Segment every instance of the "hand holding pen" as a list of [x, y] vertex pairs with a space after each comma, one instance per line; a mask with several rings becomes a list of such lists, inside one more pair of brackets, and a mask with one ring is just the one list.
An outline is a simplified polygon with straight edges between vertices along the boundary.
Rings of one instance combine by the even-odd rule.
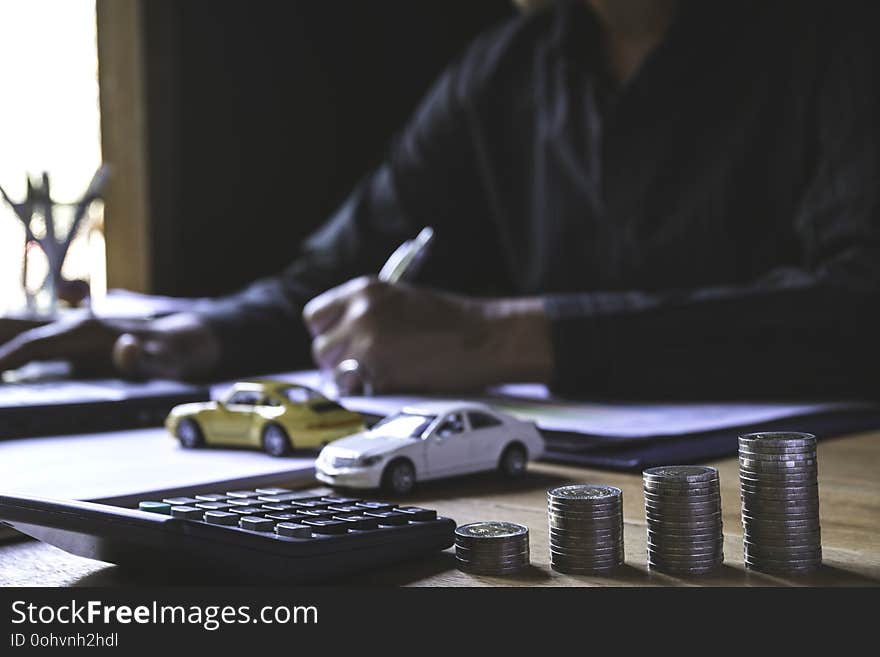
[[422, 286], [403, 283], [423, 260], [433, 234], [427, 228], [416, 239], [401, 246], [388, 260], [379, 277], [364, 277], [351, 280], [312, 299], [304, 308], [303, 318], [313, 338], [312, 351], [316, 364], [338, 384], [340, 394], [369, 394], [395, 391], [422, 392], [459, 391], [507, 381], [547, 381], [552, 366], [547, 325], [542, 302], [539, 298], [489, 299], [457, 295]]

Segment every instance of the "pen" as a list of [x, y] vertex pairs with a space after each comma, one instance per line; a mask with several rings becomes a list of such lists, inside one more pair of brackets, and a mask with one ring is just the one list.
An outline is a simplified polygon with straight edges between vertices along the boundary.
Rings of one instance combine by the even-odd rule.
[[[410, 279], [414, 276], [423, 262], [434, 237], [434, 230], [430, 227], [424, 227], [414, 239], [403, 242], [389, 257], [378, 274], [378, 280], [392, 284], [401, 280]], [[349, 358], [342, 361], [334, 368], [333, 377], [339, 392], [345, 391], [351, 394], [359, 390], [365, 395], [372, 395], [372, 386], [363, 368], [355, 358]]]
[[379, 280], [390, 283], [395, 283], [401, 280], [413, 277], [423, 262], [435, 234], [431, 227], [425, 227], [419, 233], [415, 239], [403, 242], [390, 256], [381, 269], [378, 276]]

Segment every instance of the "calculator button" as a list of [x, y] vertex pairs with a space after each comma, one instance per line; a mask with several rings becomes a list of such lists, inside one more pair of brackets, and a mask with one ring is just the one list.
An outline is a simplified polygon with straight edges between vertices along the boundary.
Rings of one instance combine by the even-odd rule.
[[253, 514], [265, 515], [266, 511], [260, 507], [232, 506], [226, 511], [240, 515], [255, 515]]
[[275, 530], [279, 535], [283, 536], [299, 538], [311, 538], [312, 532], [312, 528], [301, 524], [289, 522], [281, 522], [276, 525]]
[[332, 506], [328, 507], [328, 510], [338, 513], [347, 514], [358, 514], [362, 513], [365, 509], [361, 507], [355, 505], [349, 504], [335, 504]]
[[258, 499], [265, 502], [290, 502], [296, 500], [314, 500], [321, 499], [317, 496], [309, 495], [301, 493], [285, 493], [287, 494], [273, 495], [259, 495]]
[[284, 512], [292, 511], [296, 508], [291, 505], [279, 503], [273, 504], [262, 504], [260, 507], [267, 511]]
[[241, 490], [239, 491], [230, 491], [226, 493], [226, 496], [230, 498], [243, 498], [256, 497], [260, 494], [255, 490]]
[[202, 520], [205, 512], [204, 510], [195, 507], [182, 505], [183, 506], [175, 506], [171, 508], [170, 513], [174, 517], [197, 520]]
[[275, 527], [275, 521], [265, 518], [253, 516], [240, 517], [239, 523], [241, 528], [253, 531], [264, 532], [272, 532]]
[[175, 497], [171, 498], [166, 498], [162, 500], [164, 502], [173, 506], [187, 506], [195, 504], [199, 502], [197, 499], [189, 497]]
[[149, 501], [139, 502], [138, 509], [142, 511], [169, 515], [171, 510], [171, 505], [163, 502]]
[[317, 518], [325, 517], [330, 518], [338, 513], [329, 509], [317, 509], [315, 510], [298, 510], [299, 514], [304, 517]]
[[303, 500], [290, 502], [294, 507], [305, 510], [312, 510], [325, 509], [331, 506], [332, 504], [328, 502], [323, 502], [319, 500]]
[[436, 520], [437, 514], [435, 510], [422, 508], [413, 506], [407, 506], [403, 507], [397, 507], [395, 511], [407, 514], [410, 520], [423, 521], [427, 521]]
[[303, 516], [298, 513], [268, 513], [265, 517], [273, 520], [281, 522], [288, 521], [298, 522], [303, 520]]
[[235, 506], [248, 506], [259, 505], [260, 501], [256, 498], [250, 497], [252, 498], [232, 498], [228, 499], [226, 503]]
[[222, 511], [206, 511], [204, 515], [204, 521], [210, 524], [227, 525], [239, 525], [239, 516], [233, 513], [229, 513]]
[[259, 488], [255, 489], [254, 493], [261, 495], [276, 495], [288, 493], [292, 492], [290, 489], [274, 487], [267, 488]]
[[328, 518], [304, 519], [302, 524], [309, 526], [314, 533], [319, 534], [342, 534], [346, 533], [349, 527], [345, 521], [335, 520]]
[[391, 511], [396, 505], [387, 502], [369, 501], [357, 503], [357, 506], [370, 511], [381, 512]]
[[407, 524], [410, 519], [406, 514], [392, 511], [380, 511], [374, 512], [370, 511], [364, 515], [378, 519], [378, 524], [384, 526], [394, 526]]
[[194, 505], [201, 509], [218, 511], [227, 509], [233, 506], [227, 503], [219, 502], [208, 502], [202, 502], [196, 505]]
[[362, 500], [355, 498], [351, 498], [328, 496], [326, 496], [321, 498], [322, 501], [334, 504], [335, 505], [348, 505], [356, 503]]
[[364, 515], [358, 514], [349, 514], [347, 515], [342, 515], [334, 516], [334, 519], [341, 520], [349, 524], [348, 525], [349, 529], [362, 530], [367, 530], [376, 529], [378, 526], [378, 519]]
[[196, 495], [195, 498], [201, 501], [206, 502], [224, 502], [227, 498], [226, 496], [219, 494], [202, 494], [200, 495]]

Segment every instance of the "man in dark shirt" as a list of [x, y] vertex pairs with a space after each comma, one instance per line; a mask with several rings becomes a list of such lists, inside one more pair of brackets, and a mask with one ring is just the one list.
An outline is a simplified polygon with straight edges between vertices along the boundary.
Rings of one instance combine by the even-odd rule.
[[[355, 357], [378, 390], [454, 390], [513, 380], [542, 380], [567, 393], [653, 396], [874, 395], [880, 282], [880, 75], [875, 4], [855, 1], [560, 0], [548, 11], [524, 15], [483, 36], [442, 75], [394, 144], [386, 163], [365, 177], [340, 210], [303, 246], [288, 270], [230, 297], [204, 302], [190, 313], [135, 327], [109, 322], [69, 328], [52, 325], [20, 335], [0, 350], [0, 369], [61, 352], [90, 364], [113, 355], [122, 371], [187, 377], [289, 369], [308, 365], [310, 353], [324, 369]], [[428, 224], [436, 230], [435, 246], [416, 282], [389, 286], [367, 278], [399, 243]]]

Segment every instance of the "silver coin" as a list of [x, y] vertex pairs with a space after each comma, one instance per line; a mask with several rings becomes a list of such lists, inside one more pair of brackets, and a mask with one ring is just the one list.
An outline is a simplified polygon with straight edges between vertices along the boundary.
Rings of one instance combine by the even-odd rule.
[[772, 532], [752, 531], [750, 527], [743, 531], [743, 540], [756, 544], [781, 546], [802, 544], [807, 543], [817, 544], [821, 543], [821, 529], [800, 531]]
[[556, 571], [562, 574], [579, 576], [606, 575], [620, 567], [621, 563], [615, 563], [607, 566], [601, 567], [572, 566], [565, 564], [555, 563], [551, 561], [551, 568]]
[[714, 486], [677, 486], [673, 487], [648, 485], [642, 486], [642, 492], [646, 495], [651, 495], [658, 498], [681, 499], [689, 499], [693, 497], [699, 498], [704, 497], [716, 497], [721, 494], [721, 487], [717, 484]]
[[548, 528], [554, 531], [565, 533], [578, 533], [588, 535], [599, 535], [618, 531], [622, 529], [624, 523], [622, 518], [608, 521], [604, 521], [600, 523], [573, 521], [566, 519], [552, 518], [548, 518]]
[[808, 530], [815, 531], [819, 529], [821, 524], [819, 518], [814, 518], [806, 520], [781, 521], [746, 518], [743, 522], [743, 527], [751, 532], [789, 532], [794, 531], [803, 532]]
[[691, 527], [698, 526], [713, 526], [717, 523], [721, 523], [723, 517], [720, 511], [716, 511], [712, 513], [698, 514], [672, 514], [650, 510], [646, 510], [645, 514], [645, 518], [648, 524], [653, 525], [681, 525]]
[[708, 494], [717, 492], [720, 488], [720, 480], [716, 479], [703, 482], [690, 482], [671, 479], [667, 480], [659, 479], [643, 479], [642, 490], [662, 494], [680, 495], [695, 494]]
[[678, 561], [658, 560], [650, 558], [647, 561], [649, 568], [667, 572], [686, 573], [702, 573], [709, 572], [718, 568], [723, 564], [723, 558], [703, 561]]
[[806, 445], [815, 445], [817, 441], [815, 434], [803, 432], [781, 431], [776, 431], [772, 432], [754, 432], [740, 435], [738, 439], [740, 443], [753, 443], [765, 445], [787, 446]]
[[697, 519], [671, 519], [659, 517], [650, 514], [646, 514], [647, 525], [653, 529], [672, 528], [695, 530], [703, 529], [705, 531], [709, 531], [722, 525], [722, 521], [720, 513], [714, 517], [710, 517], [705, 520]]
[[764, 496], [768, 498], [789, 497], [794, 497], [800, 495], [818, 495], [818, 484], [798, 486], [782, 486], [768, 487], [754, 486], [750, 484], [740, 483], [740, 495], [755, 496], [760, 497]]
[[572, 548], [595, 549], [606, 549], [619, 546], [623, 544], [622, 536], [607, 540], [584, 540], [577, 538], [562, 536], [550, 536], [549, 541], [552, 545], [567, 546]]
[[763, 473], [772, 474], [818, 474], [818, 463], [814, 460], [799, 462], [782, 461], [776, 462], [762, 461], [740, 458], [739, 460], [740, 472], [759, 476]]
[[475, 540], [486, 540], [490, 541], [508, 539], [526, 535], [528, 534], [528, 527], [517, 523], [498, 521], [489, 521], [472, 523], [460, 526], [455, 531], [455, 536], [466, 540], [470, 539]]
[[744, 559], [745, 565], [758, 565], [756, 566], [778, 569], [790, 569], [811, 568], [818, 567], [822, 561], [821, 557], [805, 559], [758, 559], [749, 557]]
[[530, 554], [526, 552], [518, 555], [495, 556], [487, 555], [483, 555], [463, 556], [456, 553], [456, 558], [460, 561], [476, 564], [487, 565], [506, 565], [530, 561]]
[[749, 473], [741, 473], [739, 478], [740, 484], [744, 483], [749, 486], [760, 487], [803, 485], [818, 484], [818, 479], [816, 474], [799, 475], [775, 475], [771, 477], [760, 475], [756, 475]]
[[744, 521], [753, 521], [760, 522], [765, 520], [770, 521], [805, 521], [812, 520], [819, 521], [819, 516], [818, 507], [790, 507], [785, 511], [770, 512], [765, 510], [754, 510], [749, 507], [742, 509], [741, 515]]
[[744, 553], [760, 557], [788, 558], [794, 555], [803, 554], [809, 555], [813, 554], [821, 553], [822, 547], [820, 542], [804, 545], [800, 542], [786, 545], [744, 542]]
[[520, 572], [530, 564], [524, 564], [516, 566], [495, 568], [491, 567], [481, 567], [458, 563], [457, 565], [460, 570], [469, 574], [488, 576], [503, 576], [516, 574]]
[[744, 496], [740, 490], [740, 498], [744, 506], [749, 509], [772, 511], [778, 512], [782, 510], [805, 508], [810, 509], [819, 509], [819, 499], [805, 500], [765, 499], [758, 493], [752, 493], [747, 490]]
[[738, 455], [740, 459], [766, 462], [770, 464], [774, 464], [782, 462], [793, 462], [797, 464], [804, 461], [808, 461], [813, 462], [817, 461], [817, 456], [815, 451], [811, 452], [795, 453], [767, 453], [753, 452], [740, 449]]
[[489, 559], [485, 558], [463, 559], [459, 558], [457, 563], [464, 563], [472, 566], [492, 568], [490, 567], [500, 568], [504, 568], [530, 563], [529, 554], [515, 558], [509, 558]]
[[572, 567], [581, 567], [595, 569], [605, 569], [613, 567], [625, 561], [623, 554], [614, 555], [610, 558], [594, 559], [572, 558], [551, 553], [549, 561], [553, 566]]
[[645, 503], [645, 512], [653, 514], [678, 517], [702, 517], [719, 514], [721, 510], [720, 505], [717, 503], [702, 505], [680, 506], [666, 505], [660, 505], [653, 503]]
[[605, 510], [595, 513], [575, 511], [566, 511], [553, 508], [548, 510], [548, 516], [563, 518], [575, 519], [587, 521], [598, 521], [612, 519], [622, 516], [622, 508]]
[[586, 549], [569, 547], [562, 545], [551, 544], [548, 547], [550, 554], [562, 557], [567, 557], [571, 559], [606, 559], [623, 554], [623, 545], [618, 545], [613, 547], [605, 548]]
[[555, 498], [585, 500], [602, 500], [618, 498], [622, 497], [622, 489], [613, 486], [590, 484], [578, 484], [574, 485], [568, 485], [555, 488], [548, 491], [548, 498], [554, 499]]
[[821, 547], [814, 547], [806, 549], [786, 551], [786, 550], [761, 549], [753, 547], [745, 548], [744, 553], [745, 557], [753, 561], [760, 561], [765, 559], [781, 561], [796, 560], [819, 560], [822, 556], [822, 552]]
[[649, 539], [654, 539], [667, 542], [680, 541], [698, 542], [711, 541], [724, 536], [721, 527], [714, 527], [706, 531], [699, 532], [691, 530], [674, 530], [666, 528], [660, 531], [655, 527], [648, 526], [647, 535]]
[[670, 479], [679, 481], [696, 482], [706, 481], [718, 478], [718, 471], [714, 468], [706, 466], [680, 465], [673, 465], [671, 466], [665, 466], [655, 467], [644, 470], [642, 474], [644, 479], [657, 479], [666, 480]]
[[720, 498], [720, 487], [715, 489], [708, 489], [704, 488], [696, 489], [683, 489], [673, 490], [657, 488], [651, 488], [643, 487], [643, 497], [659, 500], [667, 500], [671, 502], [680, 502], [682, 503], [704, 501]]
[[716, 555], [723, 552], [723, 544], [718, 544], [703, 548], [704, 547], [697, 548], [682, 546], [659, 546], [652, 543], [647, 543], [647, 551], [656, 554], [689, 557], [709, 556]]
[[817, 453], [817, 445], [801, 446], [783, 446], [767, 445], [756, 443], [746, 443], [740, 442], [738, 446], [738, 451], [759, 454], [798, 454]]
[[718, 506], [720, 503], [720, 496], [705, 499], [699, 498], [695, 499], [687, 498], [657, 498], [653, 496], [648, 497], [646, 496], [643, 502], [648, 506], [676, 509], [696, 509], [705, 508], [711, 506]]
[[528, 545], [523, 546], [521, 545], [506, 547], [500, 549], [486, 550], [481, 547], [477, 549], [456, 545], [456, 554], [466, 557], [473, 556], [515, 556], [523, 554], [528, 554], [530, 549]]

